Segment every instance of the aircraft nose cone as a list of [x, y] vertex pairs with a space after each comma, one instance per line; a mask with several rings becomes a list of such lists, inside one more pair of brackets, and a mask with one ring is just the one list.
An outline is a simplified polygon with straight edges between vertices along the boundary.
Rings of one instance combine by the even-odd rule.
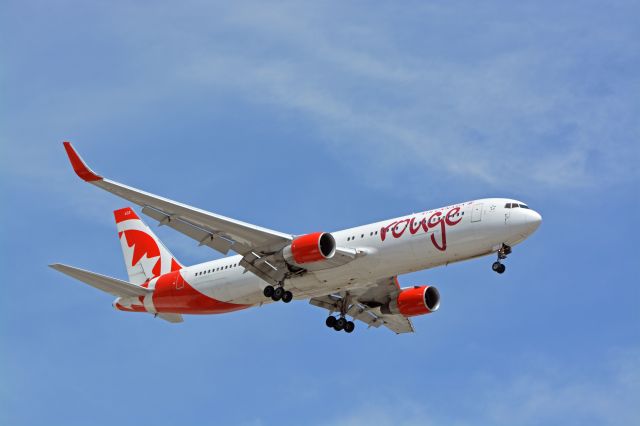
[[526, 221], [529, 233], [533, 233], [540, 225], [542, 221], [542, 216], [537, 212], [533, 210], [528, 210], [527, 213]]

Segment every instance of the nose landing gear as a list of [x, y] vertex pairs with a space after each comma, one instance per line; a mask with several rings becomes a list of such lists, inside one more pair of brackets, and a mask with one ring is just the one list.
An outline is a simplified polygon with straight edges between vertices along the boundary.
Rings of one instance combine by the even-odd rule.
[[276, 287], [268, 285], [264, 288], [263, 293], [264, 296], [270, 298], [274, 301], [281, 301], [285, 303], [288, 303], [292, 301], [293, 297], [292, 293], [284, 288], [282, 284]]
[[492, 270], [500, 274], [504, 273], [506, 269], [506, 266], [500, 262], [498, 261], [497, 261], [492, 264]]
[[498, 260], [492, 264], [492, 270], [500, 274], [504, 273], [507, 267], [500, 261], [506, 259], [507, 257], [512, 251], [511, 247], [503, 243], [501, 247], [498, 251]]

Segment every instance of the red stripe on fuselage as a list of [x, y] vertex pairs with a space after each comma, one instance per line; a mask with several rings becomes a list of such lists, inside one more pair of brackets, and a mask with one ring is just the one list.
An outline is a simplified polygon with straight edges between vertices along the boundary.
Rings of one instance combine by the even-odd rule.
[[225, 313], [248, 308], [252, 305], [237, 304], [224, 302], [211, 298], [196, 290], [188, 283], [184, 280], [179, 271], [175, 271], [163, 275], [158, 278], [156, 282], [152, 298], [154, 306], [157, 312], [192, 314], [214, 314]]

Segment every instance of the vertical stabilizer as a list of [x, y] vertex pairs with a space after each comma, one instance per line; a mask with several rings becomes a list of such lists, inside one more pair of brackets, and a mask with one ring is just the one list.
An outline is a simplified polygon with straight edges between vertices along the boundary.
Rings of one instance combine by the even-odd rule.
[[145, 223], [138, 217], [134, 210], [129, 207], [114, 211], [119, 237], [130, 282], [139, 286], [149, 279], [173, 271], [178, 270], [183, 267]]

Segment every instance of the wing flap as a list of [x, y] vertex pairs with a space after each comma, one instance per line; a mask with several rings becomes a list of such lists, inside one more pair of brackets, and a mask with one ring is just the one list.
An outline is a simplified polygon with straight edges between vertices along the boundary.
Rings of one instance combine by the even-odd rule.
[[[375, 281], [364, 287], [349, 292], [348, 297], [348, 308], [345, 314], [374, 327], [384, 326], [397, 334], [410, 333], [415, 331], [409, 318], [399, 315], [383, 314], [379, 307], [396, 298], [400, 290], [397, 277], [393, 276]], [[333, 294], [314, 298], [310, 300], [310, 304], [326, 309], [332, 312], [340, 311], [340, 307], [343, 302], [343, 295]]]
[[141, 211], [146, 215], [158, 221], [161, 225], [165, 225], [197, 241], [202, 245], [206, 245], [223, 254], [226, 255], [234, 245], [234, 241], [223, 237], [217, 234], [202, 228], [178, 217], [173, 216], [149, 206], [145, 206]]
[[132, 297], [143, 296], [151, 292], [151, 290], [135, 285], [125, 281], [92, 272], [78, 268], [62, 264], [51, 264], [50, 267], [82, 282], [100, 290], [118, 297]]
[[[219, 215], [143, 191], [106, 179], [90, 182], [97, 186], [143, 207], [152, 207], [168, 216], [178, 218], [212, 233], [225, 233], [237, 243], [250, 247], [259, 247], [284, 246], [292, 240], [291, 236], [249, 224]], [[245, 254], [241, 250], [239, 254]], [[236, 248], [241, 248], [240, 244]]]
[[[351, 317], [366, 324], [370, 327], [377, 327], [384, 326], [397, 334], [415, 332], [410, 320], [402, 315], [388, 315], [382, 314], [378, 308], [370, 308], [360, 303], [352, 303], [347, 311], [346, 315]], [[310, 299], [309, 304], [326, 309], [332, 312], [340, 311], [338, 307], [341, 297], [337, 295], [327, 295]]]

